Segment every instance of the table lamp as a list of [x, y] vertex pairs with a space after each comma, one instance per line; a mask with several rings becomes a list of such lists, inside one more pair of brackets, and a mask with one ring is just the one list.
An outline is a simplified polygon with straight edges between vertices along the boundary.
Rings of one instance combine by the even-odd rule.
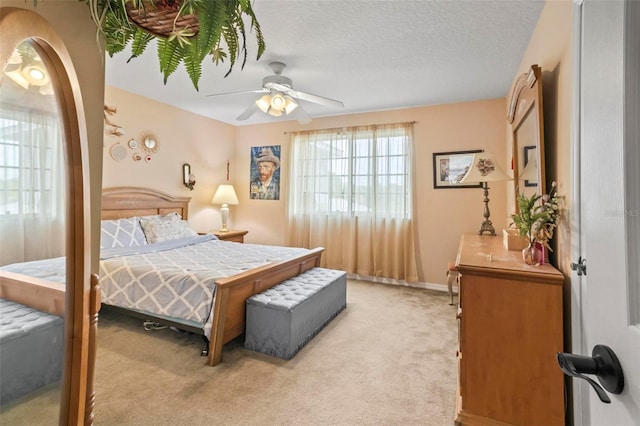
[[213, 197], [211, 203], [221, 205], [220, 211], [222, 220], [222, 226], [219, 232], [228, 232], [227, 223], [229, 212], [229, 205], [238, 205], [239, 203], [235, 190], [231, 184], [222, 184], [218, 186], [218, 187]]
[[481, 152], [475, 154], [468, 171], [461, 181], [463, 183], [473, 183], [477, 182], [481, 183], [484, 191], [484, 220], [479, 231], [480, 236], [486, 231], [491, 235], [496, 235], [495, 230], [490, 219], [490, 211], [488, 205], [489, 202], [488, 193], [489, 188], [487, 182], [500, 181], [507, 181], [512, 179], [498, 166], [492, 152]]

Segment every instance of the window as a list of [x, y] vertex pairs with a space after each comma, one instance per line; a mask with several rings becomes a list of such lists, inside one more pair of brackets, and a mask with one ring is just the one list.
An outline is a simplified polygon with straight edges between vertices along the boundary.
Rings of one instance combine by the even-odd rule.
[[321, 214], [331, 213], [358, 216], [362, 215], [395, 218], [411, 218], [411, 187], [410, 128], [405, 125], [359, 127], [340, 130], [325, 130], [314, 132], [305, 132], [294, 135], [292, 147], [292, 169], [290, 214], [316, 213]]
[[0, 265], [61, 256], [65, 254], [66, 189], [62, 117], [52, 79], [51, 69], [47, 64], [48, 58], [33, 40], [27, 39], [22, 41], [12, 53], [0, 80], [0, 233], [4, 247], [11, 247], [11, 250], [0, 250]]
[[418, 282], [414, 230], [412, 218], [412, 123], [391, 124], [295, 133], [292, 137], [287, 241], [289, 245], [301, 247], [325, 247], [320, 266], [343, 270], [361, 277], [380, 277], [402, 282]]
[[62, 180], [62, 156], [58, 123], [57, 117], [38, 112], [29, 112], [4, 107], [0, 108], [0, 215], [14, 215], [43, 214], [59, 210], [50, 206], [63, 201], [52, 198], [53, 185]]

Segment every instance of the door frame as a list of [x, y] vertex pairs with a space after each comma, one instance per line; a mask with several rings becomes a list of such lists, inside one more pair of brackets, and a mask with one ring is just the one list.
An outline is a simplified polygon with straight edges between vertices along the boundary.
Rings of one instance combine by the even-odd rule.
[[[580, 184], [581, 164], [580, 160], [581, 122], [581, 80], [582, 14], [583, 0], [575, 0], [573, 4], [572, 43], [573, 79], [572, 96], [571, 150], [571, 201], [572, 211], [570, 222], [571, 233], [578, 238], [571, 238], [571, 261], [576, 261], [582, 254], [582, 248], [580, 235], [581, 225], [581, 201]], [[582, 295], [583, 281], [581, 277], [576, 274], [570, 274], [571, 300], [571, 310], [570, 314], [571, 326], [571, 341], [569, 351], [575, 353], [588, 354], [584, 341], [582, 314]], [[565, 381], [571, 385], [570, 389], [573, 424], [584, 424], [583, 420], [584, 398], [588, 398], [588, 389], [581, 387], [572, 379], [567, 377]]]

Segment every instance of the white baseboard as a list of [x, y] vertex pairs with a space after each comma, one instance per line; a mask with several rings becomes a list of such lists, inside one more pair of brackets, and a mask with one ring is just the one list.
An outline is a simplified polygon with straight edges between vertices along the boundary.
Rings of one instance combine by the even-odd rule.
[[[365, 276], [354, 274], [348, 274], [348, 278], [366, 281], [388, 284], [427, 289], [444, 292], [448, 293], [448, 288], [446, 284], [431, 283], [419, 282], [411, 282], [409, 283], [403, 280], [397, 280], [388, 278], [376, 277]], [[454, 295], [458, 293], [458, 288], [455, 285], [452, 287]]]

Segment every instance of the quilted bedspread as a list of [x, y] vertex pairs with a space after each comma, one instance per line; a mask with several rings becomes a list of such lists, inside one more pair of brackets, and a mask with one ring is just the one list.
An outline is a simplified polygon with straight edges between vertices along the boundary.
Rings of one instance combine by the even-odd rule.
[[[215, 290], [214, 281], [266, 264], [284, 260], [307, 253], [308, 249], [287, 247], [245, 244], [222, 241], [207, 235], [130, 248], [106, 249], [101, 250], [100, 273], [100, 283], [102, 302], [111, 305], [150, 313], [202, 327], [206, 336], [210, 337], [212, 320], [211, 315]], [[3, 269], [64, 283], [64, 257], [7, 266]]]

